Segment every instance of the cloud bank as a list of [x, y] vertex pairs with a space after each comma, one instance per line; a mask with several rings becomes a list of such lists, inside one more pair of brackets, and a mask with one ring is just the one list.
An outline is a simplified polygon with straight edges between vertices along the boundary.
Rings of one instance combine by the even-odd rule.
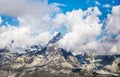
[[[112, 9], [112, 14], [108, 14], [108, 17], [106, 21], [106, 29], [108, 36], [106, 37], [110, 39], [106, 39], [109, 40], [108, 44], [109, 42], [112, 43], [110, 51], [114, 53], [120, 53], [120, 47], [119, 49], [120, 43], [120, 25], [119, 27], [120, 23], [119, 21], [120, 15], [120, 5], [116, 6], [115, 5]], [[113, 37], [114, 36], [116, 37]], [[113, 40], [113, 38], [114, 38], [114, 39]]]
[[51, 39], [52, 35], [49, 33], [55, 29], [54, 25], [51, 24], [53, 24], [51, 18], [55, 13], [59, 13], [60, 9], [56, 6], [59, 6], [56, 4], [52, 4], [48, 5], [47, 2], [47, 0], [34, 0], [36, 1], [30, 0], [12, 0], [14, 2], [11, 2], [11, 0], [5, 0], [1, 0], [0, 5], [0, 14], [16, 17], [20, 24], [18, 27], [13, 26], [8, 24], [9, 25], [0, 27], [0, 48], [5, 48], [6, 46], [9, 47], [11, 40], [14, 40], [14, 44], [10, 48], [12, 52], [17, 52], [17, 49], [20, 52], [24, 52], [24, 49], [31, 46], [32, 45], [36, 44], [40, 44], [44, 45], [45, 44]]
[[[87, 44], [95, 41], [98, 34], [99, 35], [101, 32], [101, 28], [102, 24], [101, 24], [99, 19], [98, 16], [102, 14], [101, 13], [98, 9], [97, 7], [91, 8], [93, 7], [89, 8], [85, 11], [81, 10], [82, 9], [76, 10], [71, 11], [73, 12], [67, 12], [65, 15], [61, 16], [57, 16], [59, 17], [65, 21], [63, 22], [66, 26], [67, 28], [67, 32], [68, 32], [64, 37], [61, 41], [60, 39], [60, 44], [64, 47], [74, 50], [75, 48], [75, 51], [83, 51], [83, 49], [87, 49], [82, 47], [82, 46], [87, 45]], [[60, 17], [62, 17], [64, 18], [62, 18]], [[94, 17], [94, 21], [93, 19]]]
[[[59, 14], [57, 17], [57, 21], [58, 19], [62, 19], [63, 20], [59, 20], [58, 23], [62, 22], [62, 24], [66, 25], [67, 29], [67, 33], [62, 40], [59, 41], [60, 45], [65, 48], [69, 50], [73, 50], [74, 52], [79, 54], [79, 53], [83, 52], [99, 54], [119, 54], [120, 52], [120, 47], [119, 49], [120, 43], [120, 39], [119, 41], [120, 35], [120, 29], [119, 25], [120, 25], [119, 19], [120, 15], [120, 5], [116, 6], [113, 6], [112, 10], [112, 14], [108, 14], [107, 19], [105, 21], [105, 28], [103, 31], [102, 29], [103, 24], [100, 20], [98, 16], [102, 14], [101, 13], [97, 7], [88, 8], [86, 11], [80, 10], [82, 9], [76, 10], [71, 11], [73, 12], [68, 12], [65, 14]], [[96, 37], [100, 35], [102, 36], [99, 38], [103, 40], [101, 41], [99, 41]], [[101, 35], [101, 33], [107, 34], [105, 35]]]
[[[47, 0], [11, 0], [14, 1], [8, 0], [1, 0], [0, 5], [0, 14], [16, 17], [20, 24], [19, 26], [13, 26], [8, 24], [7, 26], [2, 25], [0, 28], [0, 48], [5, 48], [6, 46], [9, 47], [12, 52], [24, 52], [25, 49], [30, 47], [31, 45], [38, 44], [44, 45], [53, 37], [55, 32], [63, 26], [65, 26], [67, 32], [66, 32], [64, 37], [57, 43], [59, 43], [61, 47], [65, 48], [66, 50], [70, 50], [78, 54], [82, 52], [86, 52], [102, 54], [118, 54], [120, 50], [119, 45], [120, 47], [120, 26], [119, 28], [120, 22], [119, 23], [120, 13], [120, 5], [112, 7], [112, 13], [108, 15], [107, 19], [105, 21], [105, 28], [103, 31], [102, 28], [103, 24], [99, 18], [100, 15], [102, 14], [98, 8], [99, 7], [90, 7], [86, 10], [78, 9], [79, 10], [74, 10], [70, 12], [62, 13], [60, 8], [57, 6], [64, 6], [66, 5], [54, 3], [49, 5]], [[101, 40], [102, 38], [102, 42], [97, 39], [97, 37], [103, 33], [104, 31], [106, 35], [102, 35]], [[12, 40], [14, 40], [14, 42], [11, 46], [10, 44]], [[0, 16], [0, 23], [3, 21]]]

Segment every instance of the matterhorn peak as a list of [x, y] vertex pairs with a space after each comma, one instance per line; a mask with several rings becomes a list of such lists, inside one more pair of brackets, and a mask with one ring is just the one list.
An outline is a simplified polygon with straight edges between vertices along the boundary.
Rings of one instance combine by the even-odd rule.
[[48, 44], [51, 43], [55, 43], [61, 39], [62, 37], [63, 39], [63, 34], [59, 32], [48, 42]]

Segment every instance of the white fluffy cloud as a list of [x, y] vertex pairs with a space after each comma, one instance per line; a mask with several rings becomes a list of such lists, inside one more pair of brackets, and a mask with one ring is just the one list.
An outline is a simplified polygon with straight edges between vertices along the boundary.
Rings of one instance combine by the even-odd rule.
[[107, 26], [106, 24], [106, 30], [111, 34], [118, 34], [120, 31], [120, 25], [119, 27], [120, 23], [120, 20], [119, 22], [120, 18], [120, 5], [116, 6], [115, 5], [112, 9], [112, 14], [109, 14], [106, 22]]
[[[120, 43], [120, 25], [119, 27], [120, 23], [119, 21], [120, 15], [120, 5], [116, 6], [114, 6], [113, 5], [112, 10], [110, 15], [109, 13], [107, 19], [105, 23], [106, 23], [106, 27], [105, 30], [107, 35], [103, 38], [101, 39], [105, 41], [102, 42], [94, 41], [90, 43], [89, 42], [86, 46], [82, 46], [85, 47], [83, 48], [89, 51], [93, 51], [94, 52], [95, 50], [95, 53], [104, 54], [120, 54], [120, 47], [119, 49]], [[113, 38], [112, 36], [115, 35], [117, 36]]]
[[68, 32], [60, 41], [61, 46], [65, 47], [67, 49], [78, 51], [79, 51], [79, 52], [84, 50], [83, 46], [94, 41], [96, 41], [96, 36], [100, 34], [101, 32], [101, 28], [102, 24], [100, 24], [100, 20], [99, 20], [98, 16], [102, 14], [101, 13], [97, 7], [91, 8], [93, 7], [89, 8], [85, 11], [81, 10], [82, 9], [76, 10], [71, 11], [73, 12], [67, 12], [65, 15], [61, 14], [57, 17], [60, 17], [60, 19], [63, 19], [57, 23], [59, 23], [63, 21], [64, 25], [66, 25], [67, 29], [67, 33]]
[[[106, 21], [106, 29], [105, 29], [108, 35], [103, 38], [100, 38], [104, 40], [104, 42], [100, 42], [96, 40], [96, 38], [102, 31], [101, 32], [102, 22], [101, 24], [98, 16], [101, 15], [101, 14], [98, 8], [96, 7], [92, 8], [88, 8], [86, 11], [80, 10], [82, 9], [76, 10], [71, 11], [73, 12], [68, 12], [65, 14], [59, 14], [56, 19], [58, 24], [62, 24], [66, 25], [67, 29], [67, 33], [59, 42], [61, 46], [69, 50], [73, 50], [77, 53], [86, 52], [90, 52], [101, 54], [118, 54], [120, 50], [119, 48], [120, 44], [119, 35], [120, 31], [119, 27], [120, 23], [119, 21], [120, 15], [120, 6], [114, 6], [112, 9], [112, 14], [109, 14]], [[117, 34], [118, 35], [115, 40], [110, 36], [113, 34]], [[61, 19], [63, 20], [60, 20]]]
[[0, 27], [0, 48], [5, 48], [3, 47], [9, 46], [10, 42], [13, 40], [15, 41], [11, 49], [17, 51], [24, 51], [25, 48], [30, 46], [34, 44], [45, 44], [50, 40], [52, 35], [49, 33], [58, 27], [54, 27], [53, 22], [51, 18], [54, 14], [55, 13], [59, 13], [60, 11], [60, 9], [56, 6], [64, 6], [62, 5], [52, 4], [48, 5], [47, 0], [16, 0], [12, 0], [14, 2], [11, 2], [11, 0], [5, 0], [1, 0], [0, 5], [0, 14], [2, 14], [15, 17], [17, 18], [20, 24], [19, 27], [13, 27], [13, 26], [8, 24], [6, 28], [5, 26]]
[[[112, 9], [112, 14], [109, 14], [106, 22], [106, 30], [107, 32], [110, 36], [115, 35], [116, 35], [116, 38], [114, 40], [118, 42], [110, 41], [112, 43], [110, 51], [112, 52], [110, 53], [120, 53], [120, 47], [119, 49], [120, 43], [120, 25], [119, 27], [120, 23], [119, 19], [120, 17], [120, 5], [116, 6], [115, 5]], [[111, 40], [112, 36], [111, 38], [109, 36], [107, 37], [111, 39], [109, 39], [107, 40]], [[109, 42], [108, 41], [108, 43], [109, 43]]]
[[[65, 5], [55, 3], [53, 4], [48, 5], [48, 1], [46, 0], [12, 0], [12, 3], [11, 0], [1, 0], [0, 5], [0, 14], [3, 14], [12, 16], [17, 17], [20, 23], [20, 26], [26, 27], [30, 27], [33, 32], [40, 32], [46, 30], [52, 30], [50, 29], [54, 30], [55, 28], [51, 20], [51, 18], [55, 13], [59, 13], [60, 11], [60, 9], [56, 6], [63, 6]], [[51, 27], [52, 26], [54, 27]]]
[[[7, 26], [9, 27], [2, 26], [0, 29], [0, 48], [2, 48], [6, 47], [11, 48], [9, 49], [13, 52], [20, 51], [20, 52], [24, 52], [24, 49], [28, 48], [32, 45], [39, 44], [43, 45], [47, 43], [51, 38], [52, 36], [48, 33], [50, 32], [45, 32], [45, 31], [41, 33], [39, 33], [36, 37], [36, 35], [31, 33], [29, 28], [27, 27], [22, 28], [24, 27], [17, 27]], [[11, 41], [14, 40], [14, 42], [11, 47]]]

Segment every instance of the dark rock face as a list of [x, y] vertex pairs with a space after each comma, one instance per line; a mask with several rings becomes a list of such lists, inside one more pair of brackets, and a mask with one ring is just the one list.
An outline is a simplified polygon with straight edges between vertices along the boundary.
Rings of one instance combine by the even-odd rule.
[[60, 32], [56, 34], [57, 35], [52, 38], [54, 39], [51, 39], [48, 43], [48, 44], [51, 43], [55, 43], [61, 39], [62, 37], [63, 39], [63, 36]]
[[106, 65], [114, 63], [113, 62], [116, 58], [116, 56], [114, 55], [99, 55], [94, 57], [96, 58], [94, 59], [101, 59], [103, 60], [99, 63], [105, 65]]
[[96, 75], [93, 76], [96, 77], [116, 77], [112, 75], [107, 75], [103, 74], [103, 75], [96, 74]]
[[1, 49], [0, 48], [0, 53], [4, 53], [9, 52], [9, 50], [5, 48]]
[[119, 71], [120, 69], [120, 63], [118, 63]]
[[66, 58], [71, 55], [73, 56], [74, 55], [70, 52], [67, 52], [63, 49], [62, 48], [60, 54], [62, 55]]

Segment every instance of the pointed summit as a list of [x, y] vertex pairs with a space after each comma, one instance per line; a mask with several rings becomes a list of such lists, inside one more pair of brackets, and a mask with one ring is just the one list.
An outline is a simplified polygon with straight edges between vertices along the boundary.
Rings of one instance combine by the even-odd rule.
[[63, 37], [62, 33], [58, 32], [48, 43], [48, 44], [51, 43], [55, 43], [61, 39], [62, 37], [63, 39]]

